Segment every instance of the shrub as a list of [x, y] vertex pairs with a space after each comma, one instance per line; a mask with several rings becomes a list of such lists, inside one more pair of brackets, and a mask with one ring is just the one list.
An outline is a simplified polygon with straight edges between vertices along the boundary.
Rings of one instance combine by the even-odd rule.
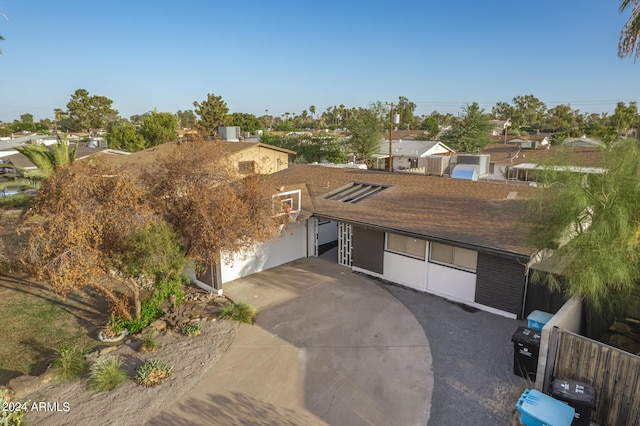
[[143, 339], [143, 343], [142, 347], [143, 351], [146, 351], [150, 352], [152, 351], [156, 348], [157, 344], [155, 337], [155, 333], [156, 331], [157, 330], [153, 329], [152, 330], [146, 333]]
[[13, 402], [9, 390], [5, 389], [0, 389], [0, 403], [2, 408], [0, 411], [0, 425], [5, 426], [20, 426], [24, 425], [23, 418], [30, 404], [29, 402]]
[[139, 319], [126, 322], [127, 329], [132, 334], [138, 333], [151, 324], [155, 320], [159, 318], [163, 313], [162, 304], [169, 299], [172, 295], [175, 296], [176, 304], [180, 305], [184, 298], [183, 288], [184, 284], [181, 276], [175, 274], [159, 279], [150, 297], [141, 303], [141, 314]]
[[173, 276], [182, 272], [186, 261], [184, 252], [175, 233], [165, 222], [151, 224], [144, 228], [135, 232], [127, 242], [127, 246], [121, 260], [127, 274], [131, 276], [146, 276], [158, 279], [167, 276]]
[[201, 326], [200, 322], [195, 322], [197, 323], [191, 323], [182, 325], [181, 330], [183, 334], [190, 337], [199, 335], [201, 332]]
[[94, 390], [100, 392], [110, 391], [127, 379], [127, 375], [125, 371], [122, 367], [122, 361], [116, 357], [112, 357], [110, 358], [103, 358], [96, 361], [91, 367], [89, 385]]
[[257, 313], [255, 308], [245, 303], [232, 303], [227, 305], [223, 307], [219, 315], [220, 318], [230, 318], [234, 320], [250, 324], [254, 324]]
[[83, 353], [80, 349], [63, 346], [56, 350], [56, 359], [52, 365], [57, 368], [57, 378], [60, 380], [71, 380], [80, 377], [86, 369], [86, 361]]
[[151, 359], [143, 364], [143, 365], [136, 370], [136, 377], [135, 379], [137, 383], [146, 387], [151, 387], [158, 384], [172, 373], [173, 367], [168, 366], [159, 360], [155, 359]]

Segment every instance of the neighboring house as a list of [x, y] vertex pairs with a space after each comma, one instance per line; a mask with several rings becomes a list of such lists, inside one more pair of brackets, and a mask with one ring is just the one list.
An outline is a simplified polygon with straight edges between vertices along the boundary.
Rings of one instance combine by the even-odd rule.
[[[24, 142], [18, 143], [13, 142], [4, 144], [0, 141], [0, 163], [13, 165], [25, 170], [33, 170], [38, 168], [26, 157], [12, 148], [28, 145]], [[103, 144], [90, 142], [80, 142], [77, 149], [76, 156], [77, 160], [83, 159], [106, 149]], [[57, 137], [52, 137], [39, 135], [39, 137], [30, 139], [28, 144], [52, 145], [58, 142]], [[75, 147], [75, 142], [71, 142], [69, 146], [69, 152], [72, 152]]]
[[583, 136], [579, 138], [567, 138], [563, 140], [562, 145], [565, 146], [577, 147], [598, 148], [604, 148], [605, 144], [601, 141]]
[[537, 134], [533, 135], [529, 135], [512, 137], [507, 136], [506, 143], [508, 144], [517, 145], [523, 149], [537, 149], [546, 147], [550, 146], [550, 142], [549, 135], [541, 134]]
[[[355, 271], [430, 293], [479, 309], [514, 318], [522, 318], [528, 289], [528, 265], [536, 251], [526, 244], [528, 229], [523, 218], [526, 212], [527, 200], [535, 189], [523, 186], [475, 182], [420, 175], [340, 169], [309, 165], [297, 165], [267, 177], [267, 184], [282, 190], [276, 200], [286, 200], [287, 209], [293, 207], [298, 218], [283, 229], [280, 238], [256, 247], [255, 251], [235, 254], [231, 262], [221, 262], [215, 275], [223, 283], [303, 257], [331, 255], [332, 260]], [[529, 304], [529, 310], [538, 308]]]
[[237, 161], [238, 167], [238, 171], [242, 174], [256, 173], [267, 174], [273, 173], [288, 168], [289, 158], [290, 155], [294, 156], [297, 154], [294, 151], [271, 145], [253, 142], [239, 142], [227, 143], [221, 142], [234, 161]]
[[481, 153], [490, 155], [490, 164], [491, 174], [487, 177], [491, 180], [511, 180], [530, 181], [535, 175], [527, 172], [541, 163], [553, 159], [567, 166], [594, 168], [602, 167], [602, 151], [600, 147], [586, 146], [548, 146], [543, 149], [524, 149], [518, 145], [497, 143], [487, 145]]
[[[267, 174], [276, 172], [288, 168], [288, 163], [289, 155], [295, 155], [294, 151], [266, 144], [251, 142], [226, 142], [219, 142], [225, 151], [229, 153], [231, 159], [237, 166], [239, 173], [244, 174], [256, 173]], [[163, 144], [134, 153], [127, 155], [113, 155], [113, 153], [106, 152], [103, 157], [108, 161], [118, 165], [138, 168], [142, 165], [148, 165], [153, 163], [157, 159], [169, 154], [175, 149], [177, 142], [174, 141]]]
[[[439, 155], [451, 155], [456, 152], [439, 141], [420, 141], [399, 139], [392, 141], [392, 158], [393, 164], [392, 166], [394, 170], [404, 170], [425, 167], [428, 156]], [[380, 169], [387, 169], [388, 165], [389, 151], [389, 141], [387, 140], [380, 144], [380, 148], [377, 154], [374, 154], [375, 162], [375, 168]]]

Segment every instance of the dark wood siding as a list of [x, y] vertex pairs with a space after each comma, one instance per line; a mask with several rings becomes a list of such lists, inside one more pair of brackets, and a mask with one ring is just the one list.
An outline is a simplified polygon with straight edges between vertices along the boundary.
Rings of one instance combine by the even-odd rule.
[[520, 317], [521, 313], [524, 291], [525, 276], [524, 273], [524, 266], [514, 260], [478, 253], [476, 291], [475, 302], [504, 311], [512, 313]]
[[383, 273], [384, 234], [384, 232], [379, 231], [356, 226], [352, 227], [352, 265], [369, 271], [381, 274]]

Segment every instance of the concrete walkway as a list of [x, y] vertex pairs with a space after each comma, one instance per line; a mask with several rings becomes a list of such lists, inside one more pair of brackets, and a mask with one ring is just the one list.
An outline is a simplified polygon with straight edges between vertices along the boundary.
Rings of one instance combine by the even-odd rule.
[[260, 311], [255, 326], [242, 325], [233, 344], [222, 359], [197, 386], [149, 423], [153, 425], [398, 425], [426, 425], [429, 419], [433, 387], [431, 351], [423, 329], [411, 313], [389, 293], [344, 267], [317, 258], [305, 258], [225, 285], [225, 293], [234, 300], [250, 303]]

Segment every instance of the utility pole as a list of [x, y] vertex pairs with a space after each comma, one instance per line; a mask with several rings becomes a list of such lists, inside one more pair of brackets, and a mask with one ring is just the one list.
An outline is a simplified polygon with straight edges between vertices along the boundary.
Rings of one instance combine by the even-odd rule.
[[393, 159], [392, 136], [394, 122], [397, 123], [399, 122], [399, 117], [396, 113], [394, 116], [394, 103], [388, 104], [386, 105], [390, 105], [390, 116], [389, 139], [389, 150], [388, 167], [388, 171], [391, 172], [393, 171], [392, 165]]

